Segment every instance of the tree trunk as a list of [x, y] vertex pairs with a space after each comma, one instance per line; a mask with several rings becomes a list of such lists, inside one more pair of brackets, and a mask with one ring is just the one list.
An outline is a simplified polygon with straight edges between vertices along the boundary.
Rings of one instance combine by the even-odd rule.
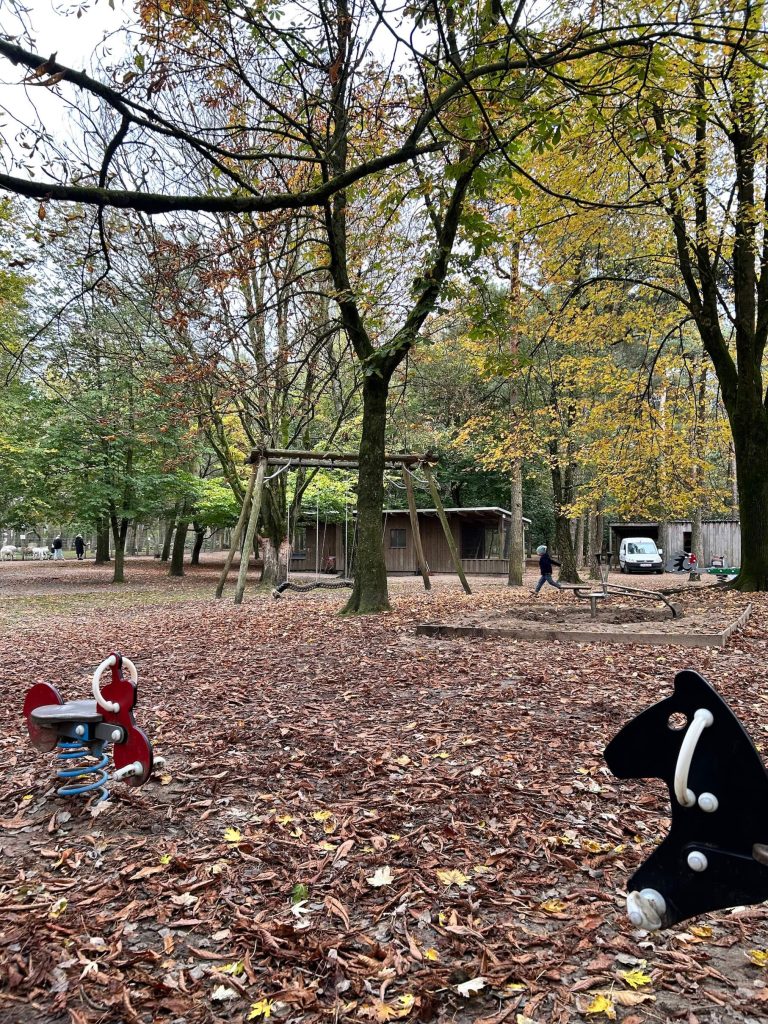
[[522, 586], [523, 582], [524, 564], [525, 559], [524, 540], [522, 480], [522, 463], [521, 459], [515, 459], [513, 463], [510, 481], [510, 508], [511, 514], [508, 575], [507, 586]]
[[734, 518], [738, 518], [739, 514], [737, 473], [736, 468], [735, 451], [732, 441], [729, 445], [728, 466], [728, 475], [730, 494], [730, 504], [731, 512]]
[[110, 519], [107, 517], [102, 519], [97, 529], [96, 546], [96, 564], [104, 564], [110, 561]]
[[138, 523], [134, 522], [131, 527], [130, 534], [131, 538], [128, 547], [128, 553], [135, 556], [138, 552], [137, 547], [137, 539]]
[[129, 524], [129, 520], [125, 518], [118, 520], [116, 514], [111, 514], [111, 524], [114, 547], [114, 564], [113, 583], [120, 583], [124, 582], [124, 571], [125, 547]]
[[[287, 580], [287, 559], [280, 556], [284, 546], [288, 543], [287, 532], [287, 474], [284, 473], [264, 485], [261, 515], [263, 535], [263, 567], [260, 582], [273, 588]], [[258, 548], [255, 553], [258, 559]]]
[[354, 587], [344, 610], [345, 613], [372, 613], [389, 609], [386, 569], [382, 537], [383, 488], [387, 400], [389, 379], [375, 374], [364, 377], [363, 390], [363, 423], [359, 454], [358, 499], [358, 530]]
[[161, 562], [167, 562], [169, 558], [171, 547], [171, 542], [176, 520], [176, 516], [174, 513], [174, 516], [166, 521], [166, 526], [163, 544], [161, 552]]
[[584, 563], [584, 516], [579, 516], [576, 521], [575, 538], [575, 555], [577, 568], [583, 567]]
[[550, 451], [552, 458], [551, 474], [553, 489], [555, 524], [555, 543], [558, 559], [561, 563], [560, 579], [564, 582], [577, 584], [582, 582], [578, 574], [571, 530], [571, 521], [563, 510], [571, 502], [573, 489], [573, 469], [569, 457], [563, 459], [564, 467], [562, 469], [558, 456], [557, 441], [550, 443]]
[[555, 546], [558, 559], [561, 563], [560, 579], [564, 582], [575, 583], [580, 583], [576, 563], [575, 553], [572, 540], [570, 526], [570, 518], [556, 511], [555, 518]]
[[741, 572], [731, 586], [742, 591], [764, 591], [768, 589], [768, 414], [760, 402], [759, 407], [746, 410], [742, 409], [731, 420], [736, 458], [741, 530]]
[[190, 564], [193, 566], [199, 565], [200, 555], [205, 538], [206, 527], [194, 522], [193, 525], [195, 535], [195, 539], [192, 551]]
[[[189, 524], [185, 517], [177, 522], [169, 569], [169, 576], [176, 577], [182, 577], [184, 574], [184, 557], [186, 540]], [[187, 514], [185, 509], [183, 515]]]
[[288, 561], [287, 554], [289, 547], [288, 540], [284, 539], [279, 545], [275, 544], [271, 537], [267, 536], [263, 540], [263, 567], [260, 582], [273, 588], [286, 581], [288, 577]]
[[698, 567], [702, 568], [703, 564], [702, 557], [702, 510], [700, 505], [697, 505], [692, 514], [691, 552], [695, 554], [697, 559]]

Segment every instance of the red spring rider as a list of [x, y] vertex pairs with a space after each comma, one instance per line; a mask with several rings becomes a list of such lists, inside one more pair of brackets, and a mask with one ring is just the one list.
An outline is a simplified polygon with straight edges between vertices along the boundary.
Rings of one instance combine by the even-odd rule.
[[[92, 682], [94, 700], [63, 701], [57, 689], [48, 683], [36, 683], [26, 694], [23, 711], [33, 746], [44, 751], [57, 750], [57, 760], [62, 763], [56, 775], [63, 783], [56, 792], [62, 796], [91, 795], [98, 801], [107, 799], [109, 780], [121, 780], [132, 786], [141, 786], [151, 778], [154, 763], [151, 743], [134, 720], [133, 709], [137, 700], [137, 672], [133, 662], [114, 652], [95, 671]], [[111, 775], [106, 771], [109, 761], [104, 748], [111, 743], [115, 770]], [[109, 667], [112, 677], [102, 689], [101, 677]], [[127, 669], [128, 679], [122, 670]]]

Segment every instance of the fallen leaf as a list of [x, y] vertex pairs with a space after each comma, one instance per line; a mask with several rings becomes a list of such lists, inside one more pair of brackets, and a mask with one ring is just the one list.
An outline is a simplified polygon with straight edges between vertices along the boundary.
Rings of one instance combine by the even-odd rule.
[[485, 977], [479, 976], [457, 985], [456, 987], [459, 994], [466, 998], [479, 992], [486, 987], [487, 981]]
[[375, 871], [373, 876], [367, 877], [366, 880], [371, 887], [382, 887], [391, 885], [394, 880], [394, 876], [389, 866], [384, 866], [379, 868]]

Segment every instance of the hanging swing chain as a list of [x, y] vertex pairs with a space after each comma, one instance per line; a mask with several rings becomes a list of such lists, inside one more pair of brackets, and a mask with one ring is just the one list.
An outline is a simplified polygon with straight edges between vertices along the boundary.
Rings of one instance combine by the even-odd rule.
[[418, 485], [423, 488], [428, 488], [429, 485], [427, 481], [417, 476], [413, 471], [409, 469], [407, 465], [403, 465], [404, 472], [408, 474], [414, 481]]
[[284, 472], [292, 468], [292, 464], [289, 462], [279, 468], [273, 473], [271, 475], [264, 478], [264, 483], [265, 483], [275, 478]]

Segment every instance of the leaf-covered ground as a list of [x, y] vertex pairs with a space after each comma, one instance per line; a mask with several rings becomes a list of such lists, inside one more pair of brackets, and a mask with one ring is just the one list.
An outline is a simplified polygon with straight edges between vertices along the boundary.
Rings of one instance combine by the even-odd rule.
[[[252, 589], [242, 607], [210, 599], [216, 568], [204, 567], [171, 584], [156, 563], [134, 561], [126, 588], [111, 588], [108, 572], [86, 564], [0, 565], [0, 692], [3, 726], [0, 742], [0, 1021], [16, 1024], [177, 1024], [274, 1019], [286, 1021], [479, 1020], [520, 1024], [590, 1020], [717, 1022], [766, 1020], [768, 1009], [768, 921], [763, 907], [710, 915], [661, 934], [634, 933], [624, 917], [623, 885], [665, 831], [666, 796], [659, 784], [619, 783], [607, 774], [601, 755], [606, 742], [630, 716], [670, 691], [675, 670], [697, 667], [718, 687], [759, 743], [768, 727], [765, 654], [768, 598], [757, 597], [752, 620], [724, 651], [666, 648], [415, 638], [414, 625], [483, 606], [493, 609], [531, 600], [530, 590], [512, 593], [498, 581], [484, 581], [470, 598], [447, 576], [426, 596], [413, 578], [392, 582], [393, 613], [358, 619], [338, 616], [343, 594], [292, 596], [278, 602]], [[31, 748], [20, 712], [25, 690], [37, 680], [55, 681], [66, 698], [87, 697], [87, 673], [115, 647], [133, 659], [141, 672], [138, 718], [168, 766], [141, 790], [119, 786], [101, 814], [53, 794], [51, 757]], [[743, 597], [707, 590], [682, 598], [691, 607], [714, 601], [743, 608]], [[573, 600], [552, 590], [541, 602]]]

